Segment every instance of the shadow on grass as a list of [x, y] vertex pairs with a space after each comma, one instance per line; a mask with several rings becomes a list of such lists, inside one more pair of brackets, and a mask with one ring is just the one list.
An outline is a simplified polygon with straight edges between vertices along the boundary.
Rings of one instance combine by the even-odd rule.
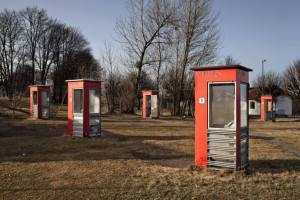
[[[0, 162], [23, 162], [32, 163], [54, 161], [73, 161], [96, 160], [109, 160], [130, 159], [151, 161], [158, 160], [169, 160], [189, 157], [193, 157], [193, 155], [175, 150], [180, 140], [194, 139], [192, 137], [178, 136], [136, 136], [132, 135], [126, 136], [103, 130], [102, 132], [104, 136], [89, 139], [85, 138], [64, 136], [65, 132], [56, 131], [53, 128], [53, 132], [49, 130], [43, 134], [35, 129], [25, 136], [26, 132], [22, 131], [19, 133], [15, 132], [14, 136], [6, 137], [5, 142], [0, 140]], [[146, 140], [155, 140], [164, 141], [169, 140], [173, 143], [170, 145], [163, 145], [150, 143]], [[1, 137], [4, 137], [2, 133]]]
[[249, 169], [251, 173], [258, 173], [256, 172], [263, 173], [280, 173], [292, 171], [300, 172], [300, 159], [276, 159], [272, 160], [250, 160], [250, 164]]
[[194, 136], [155, 136], [143, 135], [139, 136], [127, 135], [121, 135], [110, 132], [106, 130], [104, 133], [108, 133], [106, 136], [106, 137], [115, 138], [119, 141], [139, 141], [156, 140], [164, 141], [168, 140], [171, 141], [176, 140], [174, 141], [181, 140], [194, 140]]
[[278, 130], [285, 131], [289, 130], [300, 131], [300, 128], [296, 128], [294, 127], [290, 128], [286, 127], [281, 128], [279, 127], [268, 127], [268, 131], [273, 130]]
[[67, 132], [67, 123], [58, 122], [58, 120], [53, 124], [53, 120], [33, 120], [28, 118], [26, 119], [9, 119], [4, 122], [0, 122], [0, 138], [6, 138], [27, 137], [56, 137], [65, 135]]
[[249, 138], [252, 139], [259, 139], [266, 140], [270, 140], [275, 139], [273, 137], [263, 136], [254, 135], [256, 136], [252, 135], [250, 135]]

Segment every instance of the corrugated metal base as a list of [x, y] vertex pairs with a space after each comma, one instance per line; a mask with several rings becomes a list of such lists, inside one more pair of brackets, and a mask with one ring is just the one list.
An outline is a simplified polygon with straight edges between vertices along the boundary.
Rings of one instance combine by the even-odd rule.
[[37, 105], [33, 105], [33, 118], [36, 118], [37, 120], [38, 116], [38, 106]]
[[[208, 168], [220, 170], [226, 168], [232, 169], [236, 169], [236, 131], [223, 129], [223, 130], [217, 129], [219, 130], [208, 129], [207, 134], [208, 132], [207, 143], [207, 164]], [[249, 145], [248, 139], [249, 140], [248, 128], [242, 128], [241, 131], [240, 149], [241, 151], [241, 166], [238, 167], [237, 170], [243, 169], [249, 165], [248, 153]]]
[[49, 109], [50, 111], [49, 107], [45, 107], [43, 108], [42, 109], [42, 118], [44, 119], [48, 119], [49, 117]]
[[208, 129], [207, 156], [208, 154], [207, 160], [207, 164], [208, 168], [216, 169], [229, 168], [235, 168], [236, 148], [236, 140], [235, 138], [236, 132], [231, 130], [212, 130]]
[[100, 115], [96, 116], [97, 115], [90, 115], [89, 120], [89, 136], [91, 137], [100, 136], [101, 134], [101, 126]]

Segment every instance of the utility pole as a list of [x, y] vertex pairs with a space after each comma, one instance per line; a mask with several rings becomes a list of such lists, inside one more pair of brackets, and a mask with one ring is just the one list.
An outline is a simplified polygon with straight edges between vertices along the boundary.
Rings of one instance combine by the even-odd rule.
[[262, 95], [264, 95], [264, 87], [265, 83], [264, 78], [264, 62], [266, 62], [265, 58], [263, 61], [262, 59]]

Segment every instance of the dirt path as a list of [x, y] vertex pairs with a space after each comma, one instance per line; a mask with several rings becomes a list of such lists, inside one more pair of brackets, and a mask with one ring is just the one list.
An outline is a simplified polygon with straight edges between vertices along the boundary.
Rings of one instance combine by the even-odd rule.
[[272, 143], [281, 147], [284, 151], [289, 151], [287, 152], [293, 153], [297, 156], [300, 157], [300, 151], [293, 148], [280, 141], [269, 136], [261, 132], [253, 132], [252, 130], [251, 135], [256, 137], [260, 137], [260, 139], [263, 139], [268, 141]]

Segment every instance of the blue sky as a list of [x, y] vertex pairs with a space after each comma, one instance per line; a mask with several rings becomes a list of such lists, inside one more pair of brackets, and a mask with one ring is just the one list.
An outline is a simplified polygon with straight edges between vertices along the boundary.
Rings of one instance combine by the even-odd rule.
[[[282, 71], [297, 58], [300, 58], [300, 14], [299, 10], [300, 6], [300, 1], [296, 0], [227, 0], [215, 0], [213, 6], [214, 11], [219, 12], [220, 16], [219, 20], [222, 37], [219, 52], [219, 60], [222, 60], [226, 55], [231, 55], [243, 65], [254, 70], [250, 75], [250, 80], [253, 80], [261, 71], [261, 60], [266, 59], [265, 67], [266, 71], [271, 69], [280, 72]], [[112, 42], [116, 49], [118, 47], [111, 37], [115, 35], [114, 31], [115, 23], [117, 17], [127, 15], [125, 0], [23, 0], [0, 0], [1, 10], [5, 8], [18, 10], [30, 6], [36, 6], [47, 10], [48, 15], [61, 21], [71, 26], [78, 27], [89, 41], [95, 57], [99, 59], [100, 51], [103, 46], [105, 39]]]

